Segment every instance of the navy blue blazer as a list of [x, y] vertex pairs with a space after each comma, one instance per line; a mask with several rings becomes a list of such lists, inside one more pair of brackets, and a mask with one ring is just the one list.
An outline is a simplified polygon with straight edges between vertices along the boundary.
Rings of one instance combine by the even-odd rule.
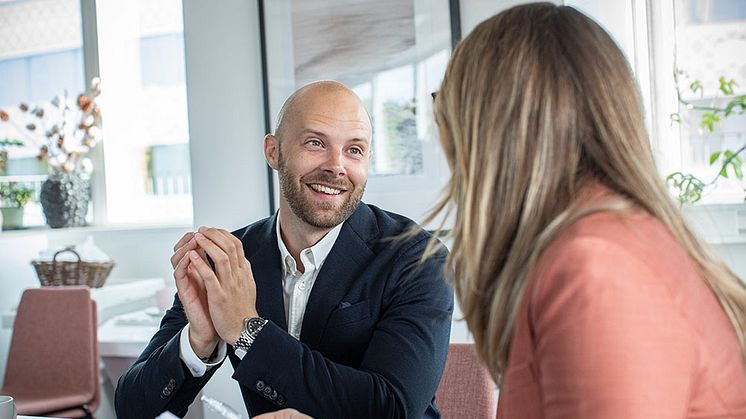
[[[400, 418], [440, 417], [433, 398], [444, 368], [448, 348], [453, 304], [453, 292], [444, 279], [444, 264], [447, 254], [444, 248], [433, 258], [420, 265], [418, 261], [431, 236], [424, 231], [407, 240], [385, 240], [408, 230], [414, 223], [405, 217], [365, 204], [361, 204], [345, 223], [315, 282], [306, 308], [299, 342], [288, 334], [283, 300], [281, 260], [275, 231], [276, 215], [233, 232], [243, 243], [245, 255], [251, 263], [257, 287], [257, 312], [269, 321], [243, 359], [238, 360], [229, 345], [228, 356], [235, 370], [233, 378], [238, 382], [249, 413], [253, 415], [291, 407], [317, 418]], [[179, 357], [179, 335], [187, 320], [177, 295], [173, 306], [163, 318], [160, 328], [136, 362], [119, 380], [115, 401], [118, 419], [153, 418], [165, 410], [183, 416], [199, 391], [218, 368], [213, 368], [200, 378], [194, 378]]]

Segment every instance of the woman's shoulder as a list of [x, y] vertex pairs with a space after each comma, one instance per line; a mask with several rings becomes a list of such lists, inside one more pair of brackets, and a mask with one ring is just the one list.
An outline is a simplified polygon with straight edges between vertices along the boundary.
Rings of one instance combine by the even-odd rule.
[[[593, 347], [585, 349], [595, 353], [607, 353], [617, 346], [624, 349], [624, 359], [629, 359], [632, 352], [637, 351], [641, 364], [650, 369], [670, 365], [690, 365], [685, 370], [697, 375], [695, 397], [691, 405], [711, 402], [713, 388], [743, 407], [743, 389], [746, 384], [742, 370], [731, 367], [741, 362], [740, 350], [732, 327], [725, 313], [689, 255], [660, 220], [641, 210], [627, 212], [599, 212], [582, 218], [564, 230], [541, 255], [531, 275], [524, 314], [519, 320], [538, 340], [532, 343], [538, 348], [546, 347], [549, 337], [563, 334], [557, 342], [564, 342], [571, 351], [577, 351], [578, 342], [593, 342]], [[522, 347], [530, 347], [527, 340]]]
[[641, 248], [645, 249], [653, 241], [669, 244], [677, 243], [674, 237], [661, 221], [642, 209], [634, 208], [628, 208], [619, 210], [603, 210], [585, 216], [577, 220], [558, 235], [549, 247], [567, 247], [573, 251], [575, 245], [582, 247], [583, 243], [618, 245], [629, 253], [633, 253]]
[[559, 293], [576, 292], [593, 293], [611, 290], [616, 293], [638, 295], [643, 292], [657, 294], [661, 297], [676, 299], [674, 294], [685, 292], [688, 287], [681, 288], [681, 283], [688, 283], [698, 290], [704, 285], [691, 258], [662, 222], [643, 210], [634, 209], [622, 211], [604, 211], [591, 214], [581, 218], [561, 232], [540, 256], [532, 276], [535, 282], [534, 297], [546, 298]]

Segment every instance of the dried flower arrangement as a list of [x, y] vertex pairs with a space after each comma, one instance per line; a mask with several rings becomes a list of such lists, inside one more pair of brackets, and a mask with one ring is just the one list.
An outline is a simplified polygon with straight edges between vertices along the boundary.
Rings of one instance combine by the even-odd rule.
[[0, 109], [0, 123], [10, 124], [19, 138], [15, 140], [40, 148], [38, 159], [47, 161], [52, 174], [91, 174], [93, 166], [88, 154], [101, 139], [100, 123], [101, 113], [96, 99], [100, 94], [100, 79], [94, 78], [88, 91], [77, 96], [75, 101], [68, 99], [67, 94], [53, 98], [49, 103], [32, 106], [22, 102], [18, 107], [18, 112], [12, 112]]

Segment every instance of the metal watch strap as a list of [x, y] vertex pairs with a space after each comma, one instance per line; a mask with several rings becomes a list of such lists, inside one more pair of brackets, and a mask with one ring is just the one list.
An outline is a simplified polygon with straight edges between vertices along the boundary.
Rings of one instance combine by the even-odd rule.
[[252, 318], [248, 318], [244, 319], [244, 327], [240, 334], [238, 339], [234, 345], [234, 349], [240, 349], [247, 351], [251, 346], [259, 333], [269, 320], [259, 317]]

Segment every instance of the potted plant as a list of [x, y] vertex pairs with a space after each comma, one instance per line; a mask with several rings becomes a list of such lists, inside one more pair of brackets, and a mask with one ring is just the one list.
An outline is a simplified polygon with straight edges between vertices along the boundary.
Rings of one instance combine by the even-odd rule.
[[16, 182], [4, 182], [0, 184], [0, 210], [2, 213], [2, 230], [17, 229], [23, 227], [23, 222], [24, 206], [31, 200], [32, 196], [33, 190]]

